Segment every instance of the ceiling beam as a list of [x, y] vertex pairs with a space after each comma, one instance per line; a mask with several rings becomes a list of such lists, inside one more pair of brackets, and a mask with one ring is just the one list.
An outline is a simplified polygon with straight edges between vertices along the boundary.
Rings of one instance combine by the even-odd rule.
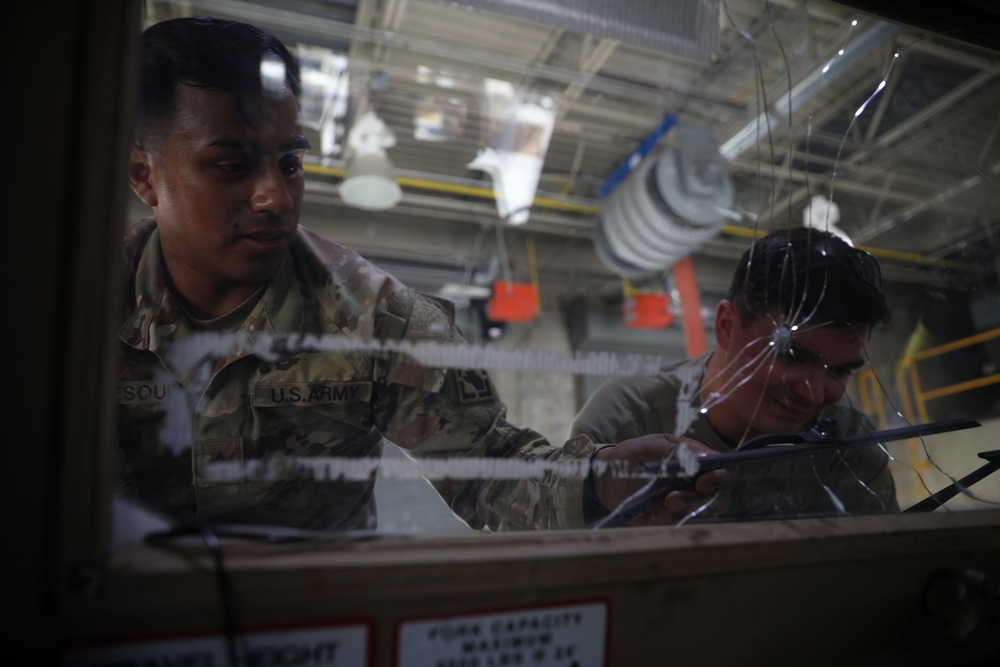
[[[974, 75], [937, 100], [884, 133], [871, 143], [868, 148], [854, 152], [850, 157], [844, 160], [844, 166], [856, 165], [862, 161], [871, 157], [874, 150], [897, 143], [896, 149], [905, 146], [907, 150], [913, 150], [917, 146], [928, 142], [934, 137], [924, 127], [946, 111], [954, 109], [974, 92], [1000, 75], [1000, 62]], [[811, 194], [806, 188], [802, 188], [783, 200], [780, 206], [767, 215], [767, 219], [782, 219], [788, 209], [802, 201]], [[967, 112], [976, 105], [967, 105], [958, 112]], [[870, 168], [876, 170], [886, 165], [875, 163]]]

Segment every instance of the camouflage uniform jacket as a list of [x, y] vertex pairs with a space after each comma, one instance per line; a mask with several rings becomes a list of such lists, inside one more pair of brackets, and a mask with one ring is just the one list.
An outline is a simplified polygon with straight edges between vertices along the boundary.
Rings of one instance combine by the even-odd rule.
[[[117, 393], [119, 437], [118, 484], [123, 496], [173, 519], [269, 524], [316, 530], [369, 529], [375, 527], [374, 476], [332, 479], [300, 474], [281, 474], [283, 463], [301, 457], [339, 457], [378, 462], [384, 437], [418, 457], [467, 457], [562, 460], [587, 460], [595, 448], [587, 438], [577, 438], [557, 448], [537, 433], [505, 422], [505, 408], [484, 371], [423, 368], [409, 356], [369, 345], [375, 340], [462, 342], [451, 307], [416, 293], [350, 250], [300, 227], [279, 273], [225, 330], [237, 344], [223, 355], [175, 354], [199, 332], [167, 285], [156, 225], [149, 220], [130, 226], [126, 234], [125, 320], [119, 331], [121, 360]], [[582, 526], [582, 480], [578, 477], [514, 480], [469, 478], [433, 482], [453, 511], [473, 528], [548, 528]], [[359, 349], [303, 351], [303, 334], [310, 339], [359, 344]], [[290, 341], [277, 357], [257, 353], [252, 344], [264, 340]], [[264, 463], [278, 477], [249, 474], [251, 462]], [[211, 473], [221, 461], [237, 472], [222, 477]]]
[[[729, 483], [727, 512], [721, 517], [741, 519], [898, 511], [894, 482], [888, 467], [888, 456], [877, 444], [827, 453], [793, 457], [772, 462], [741, 466]], [[577, 415], [571, 427], [571, 435], [586, 434], [596, 442], [615, 442], [647, 434], [673, 433], [694, 439], [719, 452], [730, 452], [734, 447], [722, 438], [700, 412], [700, 386], [711, 351], [696, 357], [664, 366], [659, 373], [639, 376], [611, 378], [599, 387]], [[819, 417], [836, 419], [839, 435], [845, 437], [875, 430], [868, 418], [843, 402], [826, 409]]]

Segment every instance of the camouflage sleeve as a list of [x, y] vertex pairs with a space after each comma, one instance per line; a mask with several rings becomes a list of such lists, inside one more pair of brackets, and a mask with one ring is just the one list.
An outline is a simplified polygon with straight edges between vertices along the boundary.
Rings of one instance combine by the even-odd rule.
[[611, 444], [653, 433], [663, 431], [662, 425], [653, 425], [646, 422], [645, 415], [650, 412], [646, 401], [641, 392], [636, 389], [634, 378], [613, 377], [603, 382], [591, 395], [576, 416], [570, 427], [570, 436], [585, 434], [598, 443]]
[[[485, 370], [426, 368], [407, 355], [393, 354], [382, 360], [376, 376], [376, 395], [373, 400], [377, 428], [388, 439], [418, 458], [475, 458], [482, 464], [471, 467], [467, 479], [430, 480], [452, 510], [471, 527], [497, 530], [583, 527], [583, 476], [550, 474], [520, 479], [490, 478], [490, 463], [497, 459], [556, 462], [589, 461], [594, 445], [586, 436], [578, 436], [562, 446], [553, 445], [537, 432], [508, 423], [505, 418], [506, 409]], [[426, 340], [464, 344], [448, 306], [414, 294], [401, 302], [398, 293], [380, 318], [378, 336], [413, 342]]]

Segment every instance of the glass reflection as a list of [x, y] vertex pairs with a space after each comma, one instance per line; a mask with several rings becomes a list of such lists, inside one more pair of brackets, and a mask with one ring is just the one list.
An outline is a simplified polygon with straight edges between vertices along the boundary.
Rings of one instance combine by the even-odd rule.
[[[996, 257], [997, 176], [1000, 172], [995, 53], [948, 38], [878, 21], [835, 4], [810, 2], [798, 8], [747, 0], [717, 3], [721, 26], [714, 58], [705, 60], [431, 2], [409, 2], [405, 16], [357, 27], [325, 17], [276, 13], [261, 26], [276, 32], [304, 64], [298, 121], [309, 152], [283, 138], [218, 162], [260, 174], [266, 199], [302, 176], [297, 235], [324, 249], [330, 239], [360, 253], [355, 272], [345, 276], [340, 298], [370, 287], [371, 295], [330, 316], [330, 326], [261, 331], [273, 293], [217, 289], [200, 309], [192, 298], [176, 304], [186, 323], [155, 320], [157, 341], [185, 334], [170, 369], [122, 377], [117, 393], [126, 431], [143, 431], [142, 446], [123, 439], [126, 471], [145, 474], [136, 452], [148, 446], [171, 460], [149, 464], [151, 478], [173, 470], [176, 497], [181, 518], [270, 523], [307, 529], [430, 532], [465, 530], [452, 509], [475, 529], [583, 527], [633, 504], [643, 489], [662, 494], [665, 474], [685, 488], [633, 520], [674, 525], [705, 521], [904, 510], [982, 466], [998, 414], [1000, 303]], [[594, 236], [609, 219], [664, 218], [684, 228], [669, 196], [697, 197], [721, 163], [733, 196], [711, 211], [712, 234], [691, 249], [711, 375], [681, 378], [682, 390], [667, 409], [648, 398], [661, 369], [693, 355], [684, 317], [653, 330], [624, 326], [625, 297], [631, 286], [669, 295], [678, 314], [684, 295], [670, 264], [636, 271], [616, 237]], [[726, 321], [739, 330], [731, 355], [712, 369], [708, 356], [731, 341], [720, 339], [716, 313], [730, 301], [730, 281], [753, 238], [803, 228], [832, 232], [877, 259], [892, 318], [840, 345], [821, 339], [840, 336], [824, 306], [855, 300], [824, 269], [803, 285], [793, 269], [823, 264], [797, 249], [777, 264], [776, 295], [753, 307], [754, 320], [744, 328], [735, 312]], [[701, 450], [688, 443], [658, 443], [646, 466], [623, 466], [593, 454], [601, 445], [667, 431], [727, 454], [766, 432], [825, 433], [828, 440], [945, 420], [974, 420], [982, 426], [787, 458], [788, 471], [724, 458], [726, 474], [686, 455]], [[345, 209], [336, 192], [345, 172], [338, 152], [352, 122], [370, 107], [396, 132], [392, 156], [404, 194], [396, 208], [378, 213]], [[512, 209], [476, 161], [499, 137], [531, 148], [531, 186]], [[544, 132], [510, 132], [480, 94], [496, 81], [546, 112]], [[681, 119], [617, 187], [646, 188], [610, 215], [600, 187], [666, 117]], [[540, 310], [528, 321], [490, 321], [486, 309], [496, 283], [535, 284]], [[658, 177], [652, 163], [669, 151], [684, 155], [684, 123], [709, 131], [716, 159], [676, 165], [677, 181], [644, 182]], [[256, 359], [241, 406], [213, 402], [212, 381], [227, 359]], [[1000, 490], [996, 476], [960, 486], [943, 510], [995, 506]], [[451, 387], [456, 419], [471, 419], [476, 437], [459, 437], [427, 400], [442, 387]], [[396, 297], [430, 307], [423, 332], [390, 326]], [[831, 436], [804, 403], [850, 412], [854, 425]], [[283, 431], [258, 437], [261, 421], [298, 405], [309, 417]], [[601, 401], [628, 416], [613, 430], [582, 427]], [[255, 2], [197, 2], [193, 14], [234, 13], [261, 7]], [[210, 434], [199, 423], [238, 411], [251, 415], [225, 433]], [[213, 516], [191, 508], [191, 497], [226, 504], [231, 493], [244, 505]], [[320, 380], [296, 370], [307, 356], [331, 365]], [[149, 24], [178, 13], [174, 3], [147, 3]], [[481, 438], [497, 429], [519, 443], [499, 452]], [[595, 388], [610, 377], [614, 385], [643, 388], [624, 398]], [[591, 468], [625, 483], [620, 493], [605, 492]], [[278, 239], [270, 229], [252, 230], [262, 255]], [[214, 316], [235, 313], [240, 325], [222, 329]], [[296, 509], [256, 513], [257, 501]], [[183, 271], [170, 269], [171, 287], [183, 291]], [[327, 491], [306, 490], [324, 476], [335, 481]], [[737, 420], [698, 421], [713, 410]], [[629, 246], [643, 251], [655, 243], [640, 236]], [[410, 296], [404, 285], [430, 295], [430, 301]], [[510, 56], [511, 33], [524, 48]]]

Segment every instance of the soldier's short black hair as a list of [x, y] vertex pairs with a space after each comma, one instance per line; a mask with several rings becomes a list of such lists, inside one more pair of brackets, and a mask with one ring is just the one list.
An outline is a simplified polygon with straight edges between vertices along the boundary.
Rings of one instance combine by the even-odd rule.
[[792, 323], [800, 323], [807, 320], [814, 324], [833, 323], [858, 327], [882, 324], [890, 319], [891, 313], [881, 286], [881, 270], [877, 261], [870, 253], [853, 247], [835, 234], [807, 227], [794, 227], [775, 230], [756, 240], [743, 255], [735, 272], [727, 297], [737, 308], [744, 326], [756, 319], [767, 316], [777, 309]]
[[177, 113], [177, 83], [231, 93], [238, 113], [244, 118], [247, 101], [262, 94], [265, 89], [261, 74], [263, 62], [270, 61], [284, 65], [284, 84], [297, 99], [301, 91], [299, 64], [283, 43], [271, 32], [246, 23], [209, 17], [193, 17], [166, 20], [149, 26], [143, 33], [141, 43], [140, 80], [136, 137], [140, 145], [148, 145], [159, 127], [175, 118]]

